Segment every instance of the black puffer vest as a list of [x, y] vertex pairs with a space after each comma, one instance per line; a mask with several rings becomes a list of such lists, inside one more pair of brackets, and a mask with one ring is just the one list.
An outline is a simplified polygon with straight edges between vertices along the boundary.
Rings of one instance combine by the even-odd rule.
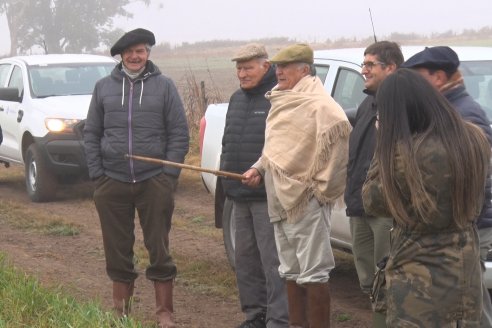
[[[271, 106], [269, 101], [264, 97], [265, 93], [273, 88], [277, 83], [274, 70], [271, 66], [258, 85], [258, 86], [249, 90], [239, 89], [231, 96], [227, 113], [222, 145], [221, 164], [220, 166], [221, 170], [233, 172], [242, 174], [250, 168], [259, 158], [263, 148], [265, 136], [265, 122]], [[223, 178], [221, 178], [224, 191], [227, 197], [237, 201], [266, 200], [266, 193], [264, 187], [256, 188], [251, 188], [244, 185], [239, 181]]]

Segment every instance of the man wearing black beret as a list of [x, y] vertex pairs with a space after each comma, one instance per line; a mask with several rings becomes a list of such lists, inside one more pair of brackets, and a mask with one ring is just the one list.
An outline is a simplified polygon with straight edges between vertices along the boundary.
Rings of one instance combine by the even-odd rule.
[[[458, 68], [460, 64], [459, 58], [455, 51], [449, 47], [445, 46], [438, 46], [434, 47], [428, 47], [411, 57], [401, 65], [401, 67], [415, 69], [437, 89], [441, 92], [454, 107], [464, 120], [471, 122], [481, 128], [492, 147], [492, 130], [490, 126], [490, 121], [487, 117], [485, 112], [477, 102], [467, 92], [462, 75]], [[491, 200], [492, 196], [491, 191], [492, 182], [489, 174], [486, 182], [484, 202], [481, 212], [477, 220], [477, 224], [479, 231], [480, 252], [481, 260], [485, 261], [488, 253], [492, 248], [492, 205]], [[482, 282], [482, 291], [483, 301], [481, 321], [481, 327], [492, 327], [492, 305], [490, 296], [484, 282]]]
[[106, 261], [106, 271], [113, 283], [113, 301], [116, 314], [123, 317], [129, 314], [134, 282], [137, 277], [133, 262], [134, 229], [135, 209], [138, 214], [150, 263], [146, 270], [146, 277], [154, 283], [157, 321], [160, 328], [176, 327], [173, 316], [173, 282], [176, 275], [176, 267], [169, 253], [169, 234], [174, 206], [174, 192], [180, 170], [173, 167], [125, 159], [126, 154], [150, 157], [182, 163], [189, 147], [189, 134], [183, 106], [174, 83], [162, 74], [149, 58], [151, 47], [156, 43], [152, 32], [139, 28], [126, 33], [111, 47], [111, 56], [120, 55], [122, 60], [114, 69], [110, 75], [96, 82], [84, 130], [85, 149], [90, 178], [95, 181], [94, 201], [100, 218]]

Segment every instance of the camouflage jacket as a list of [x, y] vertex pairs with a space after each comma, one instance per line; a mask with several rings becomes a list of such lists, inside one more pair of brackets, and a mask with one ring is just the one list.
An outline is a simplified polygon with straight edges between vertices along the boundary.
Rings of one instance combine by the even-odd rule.
[[[431, 215], [432, 219], [430, 224], [426, 224], [412, 210], [412, 204], [409, 199], [405, 199], [407, 211], [414, 220], [413, 224], [406, 226], [396, 225], [391, 234], [391, 244], [389, 257], [386, 267], [386, 298], [388, 327], [479, 327], [481, 306], [481, 270], [479, 260], [478, 237], [476, 225], [471, 223], [465, 229], [457, 227], [452, 218], [451, 199], [451, 182], [450, 167], [446, 152], [440, 143], [435, 139], [429, 138], [422, 143], [416, 155], [426, 188], [437, 201], [437, 210]], [[377, 171], [377, 163], [372, 162], [362, 193], [365, 210], [368, 214], [378, 216], [391, 216], [382, 194], [381, 185]], [[403, 177], [403, 163], [397, 154], [395, 161], [396, 178], [404, 193], [408, 188]], [[477, 212], [481, 205], [477, 200]]]

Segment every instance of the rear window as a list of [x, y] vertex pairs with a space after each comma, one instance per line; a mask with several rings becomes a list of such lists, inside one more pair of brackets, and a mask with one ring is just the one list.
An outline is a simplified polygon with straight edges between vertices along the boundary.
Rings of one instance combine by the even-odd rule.
[[489, 120], [492, 118], [492, 61], [462, 61], [459, 68], [463, 76], [466, 88], [469, 94], [479, 103], [486, 112]]

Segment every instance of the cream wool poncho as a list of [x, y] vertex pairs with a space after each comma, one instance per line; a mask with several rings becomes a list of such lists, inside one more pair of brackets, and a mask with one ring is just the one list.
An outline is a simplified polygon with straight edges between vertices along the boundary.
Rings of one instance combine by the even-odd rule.
[[265, 95], [271, 101], [271, 108], [266, 122], [265, 143], [261, 159], [261, 165], [270, 172], [273, 182], [274, 193], [286, 213], [288, 223], [296, 223], [300, 218], [309, 200], [313, 196], [322, 204], [333, 204], [340, 201], [344, 191], [346, 180], [346, 169], [348, 158], [348, 142], [351, 126], [343, 110], [326, 92], [319, 77], [307, 76], [299, 81], [293, 89], [281, 91], [274, 88]]

